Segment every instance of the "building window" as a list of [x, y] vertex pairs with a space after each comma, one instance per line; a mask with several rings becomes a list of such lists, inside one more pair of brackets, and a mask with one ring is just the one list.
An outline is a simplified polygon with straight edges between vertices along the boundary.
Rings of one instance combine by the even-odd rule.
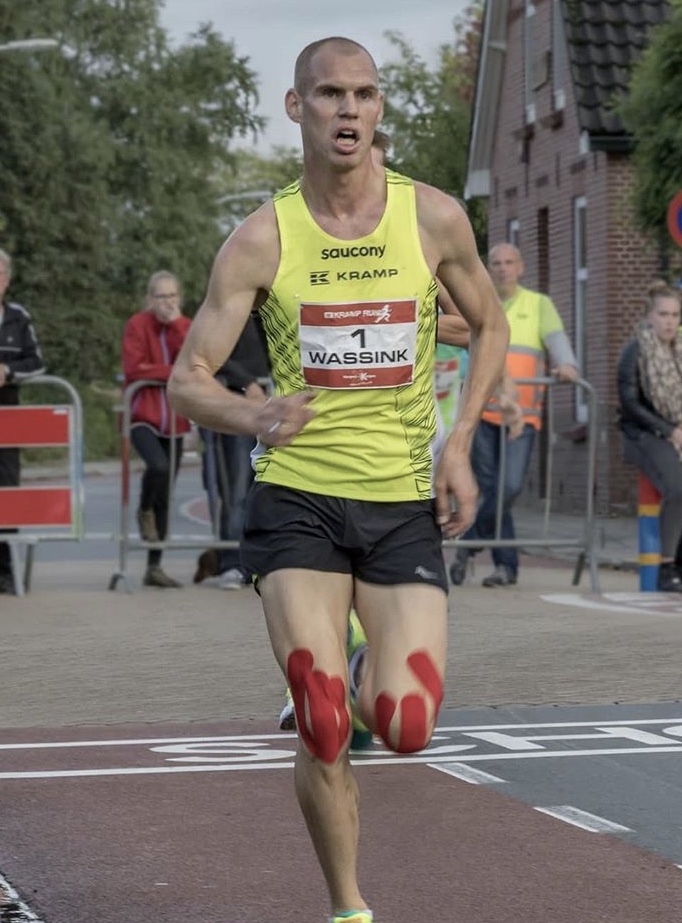
[[507, 242], [511, 244], [515, 247], [520, 250], [520, 224], [518, 218], [512, 218], [507, 223]]
[[[573, 264], [574, 286], [574, 314], [575, 348], [580, 377], [586, 378], [587, 364], [587, 290], [588, 278], [587, 255], [587, 204], [584, 195], [574, 199], [573, 220]], [[578, 388], [576, 400], [576, 416], [579, 422], [586, 422], [588, 418], [588, 408], [585, 393]]]
[[561, 0], [553, 0], [552, 11], [552, 72], [553, 106], [555, 111], [565, 109], [565, 90], [567, 63], [567, 48], [563, 18], [561, 8]]
[[524, 32], [524, 90], [525, 124], [533, 124], [536, 118], [535, 109], [534, 87], [535, 79], [535, 56], [536, 52], [535, 37], [535, 7], [532, 0], [526, 0], [525, 5]]

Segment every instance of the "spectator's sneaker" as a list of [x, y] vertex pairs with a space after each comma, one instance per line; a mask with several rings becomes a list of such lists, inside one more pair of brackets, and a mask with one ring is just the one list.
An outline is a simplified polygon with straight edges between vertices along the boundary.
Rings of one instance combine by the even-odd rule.
[[679, 565], [667, 562], [660, 565], [657, 580], [657, 590], [660, 592], [667, 592], [682, 593], [682, 576]]
[[329, 918], [329, 923], [373, 923], [373, 915], [371, 910], [367, 909], [368, 910], [353, 911], [346, 913], [341, 913]]
[[159, 542], [159, 537], [154, 512], [152, 509], [144, 510], [140, 508], [137, 511], [137, 522], [141, 539], [146, 542]]
[[240, 569], [236, 567], [227, 570], [220, 574], [217, 580], [217, 584], [219, 588], [227, 590], [237, 590], [242, 588], [247, 585], [248, 581]]
[[295, 730], [296, 728], [295, 710], [292, 695], [288, 686], [285, 693], [285, 704], [280, 713], [279, 718], [279, 730], [286, 731]]
[[450, 567], [449, 573], [451, 582], [454, 586], [458, 586], [462, 585], [466, 577], [467, 567], [470, 555], [469, 550], [465, 548], [459, 548], [456, 552], [455, 558]]
[[362, 663], [368, 647], [366, 635], [357, 615], [354, 610], [351, 610], [349, 616], [347, 640], [347, 656], [349, 664], [349, 684], [352, 720], [352, 733], [350, 745], [350, 749], [355, 750], [367, 749], [372, 746], [373, 738], [372, 733], [362, 721], [357, 713], [355, 704], [359, 683], [361, 679]]
[[513, 585], [517, 584], [517, 577], [506, 565], [497, 565], [492, 573], [487, 577], [482, 580], [482, 587], [497, 587]]
[[181, 588], [183, 584], [172, 578], [158, 565], [151, 565], [146, 571], [143, 580], [144, 586], [163, 588]]

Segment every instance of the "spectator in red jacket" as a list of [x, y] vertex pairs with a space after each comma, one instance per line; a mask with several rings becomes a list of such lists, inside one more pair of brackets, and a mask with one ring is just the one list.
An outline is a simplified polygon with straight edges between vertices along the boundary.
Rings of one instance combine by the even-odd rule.
[[[168, 504], [170, 477], [176, 478], [182, 455], [183, 434], [190, 430], [188, 419], [176, 415], [174, 431], [172, 427], [173, 412], [168, 405], [165, 386], [142, 387], [133, 397], [131, 408], [131, 442], [145, 463], [137, 519], [142, 540], [146, 542], [159, 542], [166, 538], [168, 526]], [[190, 319], [182, 315], [181, 290], [178, 279], [170, 272], [158, 271], [149, 278], [144, 310], [129, 318], [124, 330], [122, 345], [122, 361], [126, 388], [132, 382], [146, 380], [167, 383], [174, 362], [190, 326]], [[165, 588], [180, 588], [182, 584], [165, 573], [161, 566], [162, 549], [150, 548], [147, 554], [147, 566], [143, 581], [144, 585]], [[171, 474], [171, 457], [176, 460]]]

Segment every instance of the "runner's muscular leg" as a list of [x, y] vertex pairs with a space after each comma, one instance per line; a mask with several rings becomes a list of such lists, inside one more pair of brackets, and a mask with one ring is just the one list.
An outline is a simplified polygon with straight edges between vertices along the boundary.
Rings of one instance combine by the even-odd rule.
[[447, 595], [439, 588], [418, 584], [383, 586], [356, 581], [355, 605], [368, 637], [369, 647], [365, 670], [358, 697], [359, 716], [393, 751], [410, 752], [425, 748], [431, 738], [442, 699], [447, 637]]
[[352, 593], [352, 578], [348, 575], [291, 568], [275, 571], [258, 581], [271, 642], [275, 656], [288, 681], [294, 700], [300, 740], [295, 767], [296, 793], [327, 884], [334, 913], [366, 907], [357, 885], [358, 790], [349, 762], [350, 718], [347, 701], [346, 632]]
[[295, 568], [288, 568], [273, 572], [259, 582], [268, 630], [274, 653], [292, 691], [301, 739], [312, 756], [326, 763], [333, 763], [344, 749], [350, 728], [347, 701], [347, 672], [345, 640], [352, 587], [351, 576], [338, 573], [326, 573]]

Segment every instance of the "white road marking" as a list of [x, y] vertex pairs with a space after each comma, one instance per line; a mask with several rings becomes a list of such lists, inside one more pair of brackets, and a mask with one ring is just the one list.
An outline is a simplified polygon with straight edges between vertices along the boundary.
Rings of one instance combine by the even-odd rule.
[[[209, 736], [197, 737], [99, 739], [38, 742], [0, 743], [0, 750], [22, 750], [125, 746], [144, 745], [162, 745], [243, 741], [296, 740], [296, 733], [277, 732], [261, 734]], [[435, 742], [448, 739], [443, 734], [493, 731], [537, 729], [580, 728], [585, 727], [603, 729], [610, 727], [626, 727], [645, 725], [682, 725], [682, 714], [664, 718], [634, 718], [605, 721], [540, 722], [528, 723], [439, 726], [432, 739]], [[679, 733], [682, 737], [682, 728]]]
[[559, 819], [589, 832], [598, 833], [614, 833], [631, 832], [630, 828], [624, 826], [570, 805], [560, 805], [548, 807], [534, 807], [536, 811]]
[[543, 728], [593, 727], [642, 725], [680, 723], [682, 719], [677, 717], [660, 718], [640, 719], [636, 718], [602, 721], [596, 720], [588, 721], [555, 722], [533, 723], [499, 724], [448, 726], [438, 726], [433, 739], [438, 739], [437, 735], [444, 732], [495, 731], [512, 729]]
[[22, 923], [44, 923], [43, 919], [36, 916], [22, 900], [17, 892], [7, 880], [0, 874], [0, 909], [9, 903], [16, 905], [16, 908], [21, 914]]
[[625, 739], [651, 746], [664, 745], [674, 745], [679, 742], [672, 738], [651, 733], [627, 726], [611, 727], [605, 726], [594, 728], [599, 733], [538, 735], [513, 735], [496, 732], [465, 732], [463, 736], [475, 738], [506, 749], [517, 750], [526, 750], [545, 749], [538, 741], [546, 742], [551, 741], [603, 740], [608, 737]]
[[672, 598], [676, 594], [652, 593], [633, 594], [615, 593], [602, 594], [599, 598], [570, 593], [541, 595], [540, 599], [547, 602], [586, 609], [652, 616], [682, 618], [682, 606], [679, 600]]
[[[293, 761], [281, 761], [275, 762], [248, 762], [214, 765], [131, 767], [120, 767], [97, 769], [17, 771], [0, 772], [0, 780], [25, 779], [45, 779], [182, 773], [187, 772], [230, 771], [291, 769], [294, 765]], [[673, 747], [621, 748], [576, 750], [516, 752], [469, 754], [458, 757], [458, 762], [491, 762], [508, 760], [625, 755], [642, 755], [682, 753], [682, 745]], [[452, 762], [452, 755], [434, 758], [428, 750], [413, 756], [399, 757], [387, 751], [373, 756], [366, 754], [350, 760], [354, 766], [398, 765], [440, 763]], [[267, 758], [268, 751], [263, 751], [263, 755]]]
[[[357, 766], [426, 764], [446, 772], [454, 766], [456, 772], [466, 772], [468, 777], [483, 779], [487, 774], [472, 768], [475, 763], [492, 763], [510, 759], [551, 759], [563, 757], [596, 757], [682, 753], [682, 717], [668, 717], [598, 722], [556, 722], [520, 724], [466, 725], [438, 728], [429, 749], [414, 754], [398, 755], [380, 747], [352, 755], [352, 763]], [[90, 767], [86, 764], [84, 768], [42, 769], [10, 769], [0, 772], [0, 779], [45, 779], [260, 769], [292, 768], [295, 755], [296, 734], [277, 732], [270, 734], [233, 735], [194, 737], [100, 739], [1, 743], [0, 754], [31, 751], [51, 752], [94, 749], [102, 758], [107, 749], [126, 747], [136, 749], [135, 762], [139, 763], [141, 748], [151, 765]], [[602, 741], [592, 748], [578, 747], [583, 741]], [[536, 730], [568, 733], [536, 734]], [[656, 735], [642, 727], [656, 728]], [[463, 738], [476, 743], [457, 743]], [[170, 763], [194, 764], [173, 767]], [[491, 776], [486, 781], [503, 781]], [[574, 733], [586, 729], [589, 733]]]
[[198, 495], [179, 504], [179, 512], [182, 517], [193, 523], [201, 525], [210, 525], [210, 518], [202, 513], [196, 514], [192, 512], [192, 509], [199, 501], [205, 505], [207, 503], [205, 495]]
[[49, 749], [96, 747], [145, 745], [164, 745], [201, 743], [254, 741], [296, 739], [296, 734], [286, 734], [281, 732], [274, 734], [248, 735], [230, 735], [211, 737], [143, 738], [112, 739], [108, 740], [63, 741], [22, 743], [0, 744], [0, 750]]
[[448, 774], [454, 777], [471, 784], [479, 784], [506, 783], [507, 781], [491, 774], [460, 763], [455, 762], [453, 763], [441, 763], [443, 764], [431, 763], [427, 764], [429, 768], [435, 769]]

